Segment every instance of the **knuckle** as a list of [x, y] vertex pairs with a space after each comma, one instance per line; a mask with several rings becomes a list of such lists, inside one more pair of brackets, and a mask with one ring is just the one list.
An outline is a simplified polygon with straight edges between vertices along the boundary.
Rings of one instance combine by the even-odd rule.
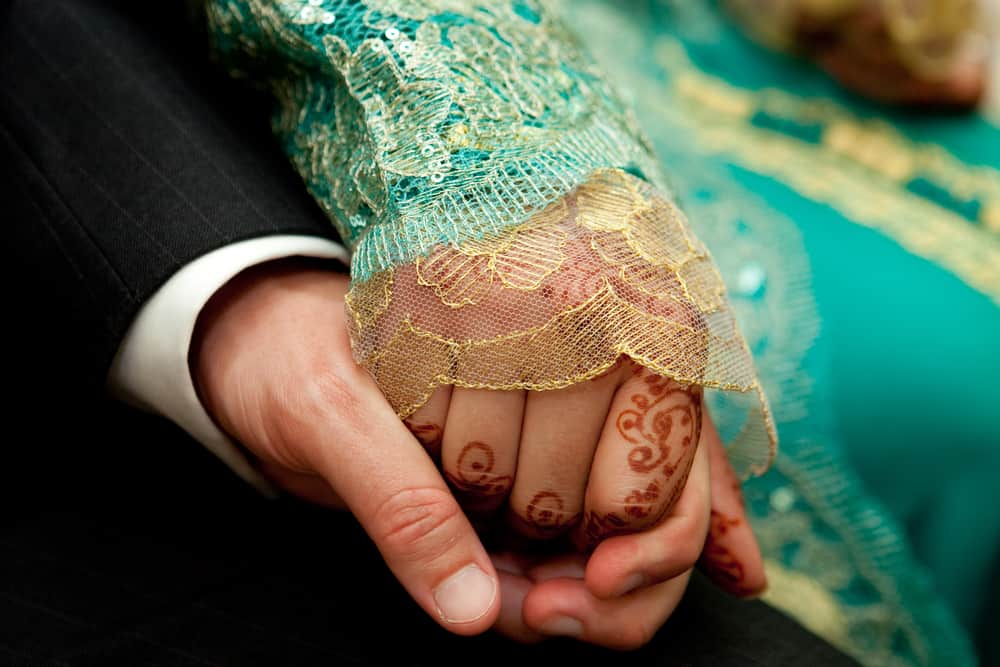
[[529, 497], [512, 499], [511, 504], [511, 509], [521, 522], [542, 534], [552, 534], [559, 533], [577, 523], [581, 516], [580, 508], [571, 500], [564, 500], [563, 495], [553, 491], [541, 491]]
[[381, 503], [372, 518], [373, 539], [396, 557], [415, 562], [426, 562], [434, 560], [446, 552], [458, 539], [461, 529], [461, 510], [451, 494], [445, 490], [433, 488], [412, 488], [395, 492]]
[[700, 531], [695, 521], [690, 518], [678, 519], [670, 538], [669, 547], [675, 553], [678, 560], [693, 566], [698, 560], [704, 547], [706, 536], [704, 531]]
[[360, 421], [361, 403], [353, 384], [337, 373], [328, 370], [312, 375], [303, 387], [306, 398], [310, 406], [324, 415], [334, 413], [341, 419], [353, 423]]
[[285, 428], [284, 436], [292, 438], [300, 438], [307, 435], [319, 424], [329, 424], [332, 416], [336, 416], [337, 423], [347, 428], [362, 423], [362, 405], [351, 384], [329, 369], [325, 369], [314, 372], [304, 373], [305, 377], [297, 375], [276, 388], [274, 400], [282, 417], [281, 423]]
[[704, 539], [699, 540], [695, 538], [689, 540], [685, 539], [680, 540], [677, 546], [679, 560], [691, 567], [693, 567], [700, 557], [704, 544]]
[[449, 467], [445, 470], [447, 479], [452, 486], [465, 494], [487, 498], [502, 498], [509, 494], [512, 486], [512, 476], [494, 473], [465, 470]]

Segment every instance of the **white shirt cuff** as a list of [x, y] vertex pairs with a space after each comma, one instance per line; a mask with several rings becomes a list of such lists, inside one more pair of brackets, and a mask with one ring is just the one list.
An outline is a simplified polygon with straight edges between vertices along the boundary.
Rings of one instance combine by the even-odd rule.
[[337, 259], [348, 265], [349, 255], [343, 246], [320, 237], [281, 235], [257, 238], [228, 245], [198, 258], [181, 268], [143, 305], [121, 343], [108, 375], [108, 387], [115, 396], [136, 406], [161, 415], [173, 421], [217, 456], [238, 475], [265, 493], [273, 495], [275, 490], [251, 465], [236, 445], [213, 422], [197, 395], [188, 362], [189, 350], [196, 322], [200, 312], [217, 290], [242, 271], [254, 265], [286, 257], [301, 256]]

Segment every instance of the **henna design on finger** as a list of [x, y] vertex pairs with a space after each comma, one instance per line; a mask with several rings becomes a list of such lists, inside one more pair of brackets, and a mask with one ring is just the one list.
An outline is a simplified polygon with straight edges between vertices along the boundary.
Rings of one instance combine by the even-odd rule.
[[670, 461], [674, 444], [683, 450], [698, 442], [701, 423], [701, 392], [680, 385], [671, 379], [648, 372], [638, 365], [635, 372], [645, 383], [645, 393], [637, 393], [629, 398], [636, 408], [623, 410], [617, 417], [616, 426], [622, 438], [634, 445], [628, 455], [628, 462], [631, 469], [639, 473], [648, 473], [662, 467], [663, 473], [668, 480], [676, 471], [676, 461]]
[[[619, 435], [631, 446], [627, 459], [629, 467], [634, 472], [652, 477], [645, 486], [633, 489], [624, 499], [623, 514], [587, 512], [583, 533], [590, 549], [607, 537], [633, 532], [657, 523], [670, 512], [683, 491], [693, 462], [692, 456], [683, 465], [684, 457], [699, 440], [702, 414], [701, 394], [697, 388], [682, 386], [672, 379], [655, 374], [636, 363], [632, 374], [643, 381], [643, 389], [629, 397], [633, 407], [621, 411], [615, 422]], [[670, 489], [665, 498], [664, 489]]]
[[455, 467], [455, 473], [446, 470], [445, 475], [449, 482], [458, 490], [469, 495], [489, 498], [506, 495], [512, 487], [513, 479], [512, 475], [498, 475], [494, 473], [496, 458], [492, 447], [480, 441], [472, 441], [465, 445], [458, 458]]
[[546, 490], [536, 494], [528, 504], [525, 512], [524, 521], [532, 527], [542, 533], [554, 533], [559, 532], [575, 523], [580, 517], [580, 513], [570, 514], [565, 511], [565, 505], [561, 496], [554, 491]]
[[443, 439], [443, 430], [440, 425], [433, 423], [416, 423], [408, 419], [403, 422], [409, 430], [431, 455], [436, 455], [440, 453]]
[[613, 512], [602, 514], [592, 511], [588, 511], [585, 516], [583, 532], [585, 550], [592, 550], [604, 539], [617, 535], [627, 533], [628, 521], [617, 514]]
[[726, 547], [723, 541], [729, 530], [743, 524], [743, 519], [736, 517], [729, 517], [714, 509], [711, 512], [709, 532], [701, 558], [702, 568], [712, 581], [725, 590], [735, 595], [742, 597], [755, 594], [757, 592], [745, 582], [745, 566], [733, 552]]
[[[658, 524], [673, 508], [685, 488], [690, 470], [689, 466], [671, 489], [666, 501], [659, 507], [657, 515], [651, 519], [652, 507], [658, 497], [659, 489], [655, 481], [645, 491], [633, 490], [626, 498], [625, 513], [634, 519], [646, 519], [642, 524], [644, 528]], [[584, 549], [590, 550], [596, 547], [602, 540], [619, 535], [634, 533], [640, 530], [633, 521], [614, 512], [602, 514], [590, 511], [585, 514], [584, 525]], [[657, 486], [656, 497], [650, 495], [650, 487]], [[642, 501], [644, 505], [635, 505]]]
[[645, 490], [634, 489], [625, 499], [625, 513], [633, 517], [641, 519], [648, 517], [660, 495], [660, 486], [655, 480], [649, 483]]

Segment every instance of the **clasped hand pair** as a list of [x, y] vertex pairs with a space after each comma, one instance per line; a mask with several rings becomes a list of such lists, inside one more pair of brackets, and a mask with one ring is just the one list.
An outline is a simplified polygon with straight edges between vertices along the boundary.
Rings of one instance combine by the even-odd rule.
[[[292, 259], [261, 265], [238, 276], [216, 294], [200, 316], [190, 360], [200, 397], [217, 423], [249, 452], [267, 478], [301, 499], [351, 511], [377, 546], [391, 570], [419, 606], [450, 631], [467, 636], [493, 629], [520, 642], [565, 635], [612, 648], [636, 648], [649, 641], [675, 609], [697, 564], [720, 586], [741, 597], [758, 593], [766, 586], [761, 556], [746, 519], [738, 483], [698, 390], [655, 375], [625, 359], [600, 377], [558, 391], [530, 392], [441, 388], [405, 423], [398, 418], [368, 373], [353, 361], [344, 317], [348, 278], [307, 260]], [[560, 540], [570, 548], [542, 555], [481, 540], [473, 522], [506, 529], [529, 540]]]

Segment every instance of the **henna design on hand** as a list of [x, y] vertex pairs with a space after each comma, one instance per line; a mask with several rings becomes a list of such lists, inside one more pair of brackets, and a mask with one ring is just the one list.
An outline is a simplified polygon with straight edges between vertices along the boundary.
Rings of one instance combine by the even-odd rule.
[[524, 518], [525, 522], [541, 533], [554, 533], [559, 532], [575, 523], [580, 517], [579, 513], [569, 515], [565, 510], [565, 505], [561, 496], [553, 491], [546, 490], [538, 493], [534, 496], [527, 506]]
[[660, 495], [660, 488], [658, 483], [654, 479], [647, 487], [644, 491], [637, 489], [633, 490], [625, 499], [625, 513], [636, 518], [645, 518], [649, 516], [655, 503], [658, 499]]
[[669, 479], [676, 471], [676, 463], [669, 461], [672, 451], [671, 438], [684, 450], [700, 438], [701, 414], [701, 396], [693, 388], [683, 387], [671, 379], [645, 371], [641, 366], [637, 366], [636, 375], [641, 377], [646, 385], [644, 393], [636, 393], [629, 399], [637, 408], [624, 410], [618, 415], [616, 426], [620, 435], [628, 442], [636, 446], [628, 453], [628, 463], [632, 470], [641, 473], [651, 472], [662, 466], [664, 475]]
[[712, 581], [728, 592], [741, 597], [753, 594], [757, 592], [745, 583], [745, 566], [724, 544], [724, 538], [731, 529], [743, 524], [743, 519], [729, 517], [714, 509], [711, 512], [709, 532], [701, 558], [702, 568]]
[[[635, 532], [635, 528], [628, 519], [614, 512], [600, 514], [589, 510], [584, 517], [584, 549], [589, 550], [595, 548], [599, 542], [610, 537]], [[649, 488], [644, 492], [635, 489], [626, 499], [625, 513], [634, 518], [649, 519], [652, 510], [648, 507], [653, 503], [646, 500]], [[657, 515], [650, 520], [646, 521], [646, 525], [656, 525], [671, 510], [685, 488], [690, 468], [686, 468], [682, 473], [676, 484], [671, 488], [670, 494], [661, 506]], [[641, 501], [647, 504], [638, 507], [634, 504]], [[657, 484], [653, 482], [650, 486]]]
[[443, 430], [440, 425], [432, 423], [415, 423], [408, 419], [403, 422], [409, 430], [431, 455], [436, 455], [440, 453], [443, 439]]
[[[615, 422], [619, 434], [631, 447], [628, 456], [628, 465], [634, 472], [652, 477], [645, 486], [633, 489], [624, 499], [623, 513], [610, 512], [602, 514], [590, 511], [585, 517], [583, 533], [587, 548], [592, 548], [603, 539], [635, 531], [639, 525], [646, 526], [656, 524], [671, 510], [685, 488], [693, 457], [682, 463], [686, 453], [699, 442], [702, 414], [701, 394], [697, 388], [683, 386], [669, 378], [657, 375], [636, 364], [632, 373], [643, 381], [643, 390], [629, 397], [633, 407], [621, 411]], [[665, 488], [669, 489], [669, 494], [662, 498]]]
[[513, 485], [513, 477], [509, 475], [498, 475], [494, 473], [495, 457], [492, 447], [480, 441], [472, 441], [465, 445], [457, 460], [455, 474], [445, 470], [445, 475], [449, 482], [458, 490], [469, 495], [481, 497], [491, 497], [506, 495]]

